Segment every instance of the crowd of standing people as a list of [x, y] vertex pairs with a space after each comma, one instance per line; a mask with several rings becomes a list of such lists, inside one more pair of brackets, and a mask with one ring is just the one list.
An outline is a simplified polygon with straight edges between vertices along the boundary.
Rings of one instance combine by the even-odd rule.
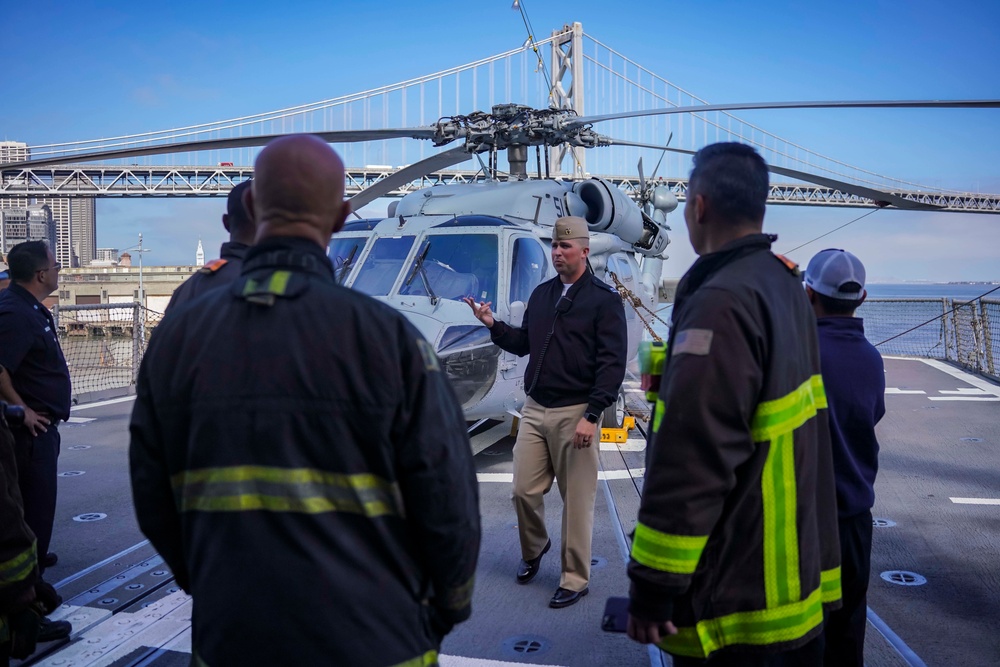
[[[212, 262], [176, 291], [142, 361], [130, 427], [130, 472], [138, 523], [193, 600], [193, 665], [326, 664], [421, 666], [437, 664], [442, 638], [470, 616], [481, 536], [478, 486], [463, 414], [433, 348], [399, 312], [337, 282], [325, 248], [351, 212], [344, 199], [344, 166], [329, 145], [312, 135], [291, 135], [274, 140], [257, 156], [254, 179], [232, 189], [222, 221], [231, 238]], [[698, 258], [678, 285], [660, 388], [650, 421], [646, 476], [631, 549], [627, 634], [671, 652], [675, 665], [862, 665], [878, 443], [874, 427], [885, 412], [882, 362], [853, 313], [865, 298], [863, 264], [848, 251], [827, 249], [813, 257], [803, 277], [795, 264], [770, 250], [776, 237], [763, 233], [768, 167], [752, 147], [715, 143], [696, 154], [683, 218]], [[616, 399], [628, 361], [626, 319], [621, 298], [589, 269], [589, 227], [584, 219], [567, 215], [552, 227], [551, 255], [556, 277], [537, 285], [516, 325], [495, 318], [490, 303], [465, 299], [498, 347], [527, 359], [524, 402], [514, 452], [513, 502], [521, 552], [513, 580], [530, 584], [553, 543], [545, 523], [544, 497], [556, 482], [563, 501], [560, 582], [548, 606], [567, 608], [588, 594], [602, 414]], [[70, 379], [52, 316], [42, 303], [57, 287], [60, 266], [43, 242], [16, 245], [7, 257], [11, 284], [0, 293], [0, 399], [17, 408], [0, 415], [0, 658], [28, 656], [36, 642], [67, 637], [69, 623], [44, 619], [62, 600], [44, 579], [53, 527], [60, 422], [70, 418]], [[247, 579], [269, 582], [252, 597], [236, 595]], [[282, 641], [246, 641], [269, 635]]]

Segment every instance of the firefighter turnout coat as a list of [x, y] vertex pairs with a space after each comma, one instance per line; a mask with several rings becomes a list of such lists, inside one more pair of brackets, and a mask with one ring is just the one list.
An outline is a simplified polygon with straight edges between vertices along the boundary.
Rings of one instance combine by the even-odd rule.
[[432, 348], [399, 313], [367, 296], [335, 284], [332, 266], [320, 246], [301, 239], [268, 239], [248, 251], [240, 280], [173, 309], [154, 332], [139, 374], [136, 405], [132, 416], [130, 458], [134, 500], [141, 528], [168, 563], [182, 587], [193, 595], [193, 647], [196, 663], [210, 665], [435, 665], [441, 638], [454, 624], [468, 618], [480, 538], [478, 487], [463, 415]]
[[648, 620], [672, 620], [680, 632], [662, 641], [663, 649], [678, 655], [703, 658], [723, 648], [773, 653], [800, 647], [821, 633], [824, 608], [840, 606], [839, 548], [832, 456], [814, 315], [793, 265], [770, 252], [771, 235], [756, 234], [733, 241], [721, 250], [699, 258], [679, 284], [660, 395], [654, 410], [652, 446], [629, 565], [632, 615]]

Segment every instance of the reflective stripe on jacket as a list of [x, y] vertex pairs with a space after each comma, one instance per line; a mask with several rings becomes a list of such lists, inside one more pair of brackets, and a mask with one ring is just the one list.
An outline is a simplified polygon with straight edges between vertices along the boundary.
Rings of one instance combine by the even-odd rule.
[[723, 648], [777, 652], [802, 646], [822, 630], [824, 605], [840, 606], [840, 572], [832, 457], [814, 316], [797, 277], [771, 253], [769, 236], [756, 234], [733, 242], [720, 251], [700, 258], [680, 283], [674, 310], [667, 362], [656, 407], [650, 457], [629, 568], [632, 585], [631, 613], [649, 620], [672, 620], [680, 631], [660, 645], [674, 654], [704, 658]]
[[434, 665], [443, 630], [469, 617], [480, 535], [477, 481], [463, 415], [432, 348], [399, 313], [365, 295], [335, 284], [329, 260], [318, 245], [295, 239], [265, 241], [248, 251], [241, 279], [169, 314], [155, 330], [140, 372], [132, 420], [130, 456], [135, 504], [140, 526], [194, 599], [193, 647], [206, 665]]

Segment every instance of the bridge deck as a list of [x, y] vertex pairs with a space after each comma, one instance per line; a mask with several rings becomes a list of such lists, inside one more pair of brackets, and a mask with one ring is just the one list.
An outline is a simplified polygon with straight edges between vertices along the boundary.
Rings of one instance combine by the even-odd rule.
[[[869, 666], [993, 664], [1000, 660], [1000, 583], [996, 571], [996, 549], [1000, 541], [1000, 458], [999, 386], [936, 362], [889, 357], [887, 364], [887, 415], [878, 429], [882, 447], [875, 514], [886, 526], [876, 528], [869, 602], [871, 610], [866, 657]], [[61, 558], [49, 574], [67, 601], [57, 614], [74, 622], [74, 635], [67, 641], [43, 646], [29, 664], [60, 666], [187, 665], [190, 651], [190, 599], [178, 590], [161, 560], [139, 534], [129, 500], [127, 472], [127, 423], [131, 400], [77, 407], [72, 422], [64, 426], [59, 502], [53, 543]], [[627, 593], [624, 564], [642, 483], [644, 448], [642, 438], [601, 446], [602, 480], [598, 492], [591, 594], [573, 607], [554, 611], [545, 606], [558, 581], [558, 558], [550, 553], [532, 585], [516, 586], [512, 579], [519, 556], [509, 493], [512, 443], [507, 424], [489, 425], [472, 437], [480, 483], [484, 536], [472, 619], [456, 628], [443, 645], [445, 666], [496, 667], [503, 664], [586, 665], [670, 665], [670, 658], [598, 629], [605, 598]], [[894, 569], [914, 572], [928, 579], [924, 586], [898, 586], [879, 576]], [[558, 537], [559, 497], [554, 492], [549, 499], [549, 528]], [[645, 407], [639, 398], [630, 405], [639, 412]]]

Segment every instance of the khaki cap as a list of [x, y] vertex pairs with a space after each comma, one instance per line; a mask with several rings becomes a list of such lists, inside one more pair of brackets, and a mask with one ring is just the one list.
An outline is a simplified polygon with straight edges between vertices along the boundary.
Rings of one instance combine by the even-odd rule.
[[555, 224], [553, 239], [563, 240], [583, 238], [589, 239], [589, 227], [587, 223], [583, 218], [575, 216], [566, 216], [558, 219]]

